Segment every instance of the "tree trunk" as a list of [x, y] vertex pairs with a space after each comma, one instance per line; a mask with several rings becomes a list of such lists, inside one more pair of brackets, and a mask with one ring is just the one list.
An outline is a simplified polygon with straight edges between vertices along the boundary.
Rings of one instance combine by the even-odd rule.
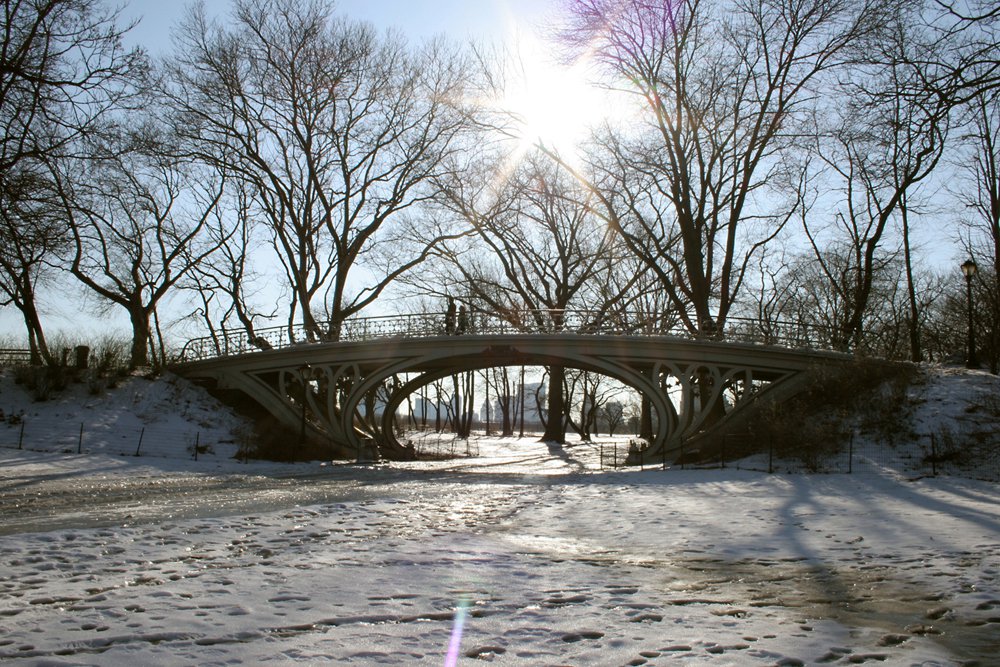
[[549, 379], [547, 401], [547, 418], [543, 435], [541, 441], [565, 444], [565, 424], [564, 415], [565, 411], [564, 398], [564, 368], [560, 366], [551, 366], [549, 370]]
[[912, 263], [909, 235], [908, 209], [905, 192], [900, 203], [900, 208], [902, 223], [902, 230], [904, 249], [904, 258], [909, 304], [908, 330], [909, 336], [911, 361], [918, 363], [923, 361], [920, 337], [919, 313], [913, 276]]
[[426, 431], [427, 429], [427, 403], [426, 384], [421, 387], [421, 423], [420, 421], [421, 430]]
[[132, 328], [132, 337], [130, 353], [130, 368], [134, 369], [148, 365], [148, 349], [150, 337], [150, 327], [149, 316], [147, 312], [140, 308], [129, 308], [130, 321]]
[[464, 438], [468, 439], [471, 435], [472, 426], [474, 422], [475, 382], [474, 384], [475, 375], [473, 371], [468, 371], [465, 377], [465, 389], [466, 395], [463, 425], [462, 429]]
[[452, 420], [453, 430], [457, 437], [462, 438], [462, 421], [461, 417], [462, 403], [462, 399], [460, 385], [458, 375], [452, 375], [453, 392], [452, 399]]
[[52, 366], [56, 365], [56, 361], [52, 356], [46, 342], [39, 315], [32, 300], [16, 304], [22, 314], [28, 334], [30, 352], [32, 365], [45, 365]]
[[435, 382], [435, 393], [436, 397], [435, 414], [435, 433], [441, 433], [442, 429], [441, 410], [441, 402], [442, 398], [441, 391], [441, 385], [440, 380]]
[[696, 380], [700, 406], [702, 411], [708, 413], [703, 423], [706, 426], [710, 426], [720, 421], [725, 417], [725, 407], [723, 399], [723, 393], [719, 392], [713, 400], [714, 384], [711, 374], [704, 368], [699, 368], [697, 372], [697, 376]]
[[489, 369], [488, 368], [484, 374], [485, 382], [485, 407], [486, 411], [485, 420], [485, 435], [487, 436], [491, 435], [491, 416], [490, 393]]
[[652, 443], [653, 438], [652, 415], [652, 408], [650, 399], [643, 393], [641, 400], [640, 420], [638, 437]]
[[525, 397], [525, 367], [521, 365], [520, 378], [519, 403], [520, 420], [519, 431], [519, 437], [524, 438]]

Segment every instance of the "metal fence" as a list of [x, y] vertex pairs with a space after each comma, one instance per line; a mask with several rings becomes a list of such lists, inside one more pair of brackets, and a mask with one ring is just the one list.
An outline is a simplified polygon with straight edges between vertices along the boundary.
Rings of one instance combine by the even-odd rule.
[[[911, 477], [943, 475], [1000, 482], [1000, 443], [943, 441], [932, 434], [921, 436], [917, 442], [896, 444], [848, 439], [845, 449], [829, 455], [810, 455], [804, 447], [800, 455], [777, 455], [773, 450], [745, 456], [744, 436], [730, 434], [723, 439], [712, 457], [685, 462], [684, 456], [677, 462], [672, 458], [644, 455], [639, 447], [640, 442], [599, 444], [599, 464], [602, 469], [625, 468], [631, 449], [638, 453], [633, 457], [643, 469], [727, 468], [780, 474], [852, 474], [891, 473]], [[156, 425], [127, 429], [80, 423], [56, 423], [14, 417], [0, 423], [0, 447], [46, 452], [199, 459], [246, 457], [248, 445], [204, 431]], [[419, 457], [427, 459], [474, 457], [480, 455], [478, 442], [440, 436], [413, 439]]]
[[43, 421], [14, 416], [0, 423], [0, 447], [41, 452], [92, 454], [104, 454], [116, 456], [146, 456], [166, 458], [189, 458], [195, 460], [202, 458], [230, 458], [244, 453], [245, 444], [213, 437], [210, 432], [166, 426], [148, 426], [131, 429], [109, 428], [104, 425]]
[[456, 436], [451, 436], [440, 434], [436, 436], [427, 434], [410, 441], [418, 458], [434, 460], [449, 459], [456, 459], [466, 457], [476, 457], [480, 455], [479, 443], [473, 439], [461, 439]]
[[[819, 474], [849, 474], [892, 473], [912, 477], [947, 475], [1000, 483], [1000, 442], [943, 440], [934, 434], [924, 434], [915, 442], [893, 443], [856, 439], [845, 433], [846, 447], [834, 453], [817, 453], [804, 446], [799, 452], [784, 452], [779, 456], [773, 448], [747, 457], [745, 442], [749, 436], [729, 434], [721, 439], [711, 455], [705, 458], [685, 457], [683, 452], [676, 463], [666, 457], [637, 454], [641, 468], [728, 468], [768, 473]], [[601, 451], [601, 468], [624, 467], [628, 451], [624, 446]]]

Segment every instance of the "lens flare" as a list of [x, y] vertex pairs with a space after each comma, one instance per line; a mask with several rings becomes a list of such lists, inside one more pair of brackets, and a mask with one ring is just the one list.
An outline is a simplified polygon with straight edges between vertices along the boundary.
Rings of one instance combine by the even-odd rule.
[[448, 649], [445, 661], [445, 667], [454, 667], [458, 664], [458, 660], [462, 636], [466, 615], [466, 610], [470, 604], [467, 600], [460, 600], [457, 605], [454, 618], [454, 622]]

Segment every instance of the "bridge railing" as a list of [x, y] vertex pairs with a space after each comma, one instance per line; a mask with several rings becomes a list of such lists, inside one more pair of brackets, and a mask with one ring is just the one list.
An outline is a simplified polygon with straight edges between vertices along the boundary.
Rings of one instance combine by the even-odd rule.
[[330, 323], [321, 323], [311, 332], [302, 325], [270, 327], [256, 330], [252, 337], [245, 330], [221, 330], [212, 335], [189, 340], [182, 349], [179, 361], [194, 361], [331, 341], [360, 342], [388, 338], [418, 338], [449, 335], [495, 335], [557, 333], [596, 335], [669, 336], [684, 338], [749, 343], [808, 349], [835, 349], [829, 330], [813, 325], [788, 322], [771, 322], [742, 318], [728, 318], [725, 330], [708, 333], [691, 333], [675, 319], [666, 319], [662, 315], [638, 313], [613, 314], [603, 311], [569, 310], [525, 310], [502, 314], [474, 311], [451, 318], [445, 313], [424, 313], [350, 318], [342, 322], [338, 336], [332, 335]]
[[31, 360], [31, 351], [26, 349], [18, 349], [2, 348], [0, 351], [0, 367], [6, 366], [25, 365], [29, 364]]

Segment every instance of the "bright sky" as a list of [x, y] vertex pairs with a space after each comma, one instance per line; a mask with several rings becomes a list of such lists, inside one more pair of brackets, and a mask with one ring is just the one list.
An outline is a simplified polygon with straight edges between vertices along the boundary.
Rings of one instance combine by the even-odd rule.
[[[587, 85], [583, 66], [568, 69], [554, 63], [554, 51], [545, 40], [546, 26], [552, 24], [560, 0], [342, 0], [336, 3], [336, 12], [386, 28], [395, 28], [417, 41], [440, 35], [459, 41], [502, 42], [508, 45], [517, 45], [523, 67], [523, 79], [510, 86], [503, 106], [518, 114], [524, 122], [524, 140], [527, 145], [540, 139], [567, 154], [586, 135], [587, 127], [599, 122], [600, 116], [608, 107], [597, 90]], [[156, 0], [128, 0], [123, 17], [141, 21], [130, 34], [132, 42], [143, 46], [154, 56], [169, 53], [171, 32], [191, 3]], [[230, 8], [230, 0], [205, 0], [209, 13], [224, 19]]]
[[[369, 21], [381, 27], [397, 28], [416, 39], [445, 34], [456, 39], [471, 37], [493, 39], [508, 37], [516, 31], [531, 28], [544, 21], [545, 17], [557, 7], [557, 0], [342, 0], [336, 3], [336, 11], [358, 19]], [[160, 0], [126, 0], [125, 17], [142, 19], [132, 34], [137, 43], [142, 44], [155, 55], [169, 48], [170, 30], [191, 3]], [[209, 13], [223, 17], [229, 12], [229, 0], [205, 0]]]

